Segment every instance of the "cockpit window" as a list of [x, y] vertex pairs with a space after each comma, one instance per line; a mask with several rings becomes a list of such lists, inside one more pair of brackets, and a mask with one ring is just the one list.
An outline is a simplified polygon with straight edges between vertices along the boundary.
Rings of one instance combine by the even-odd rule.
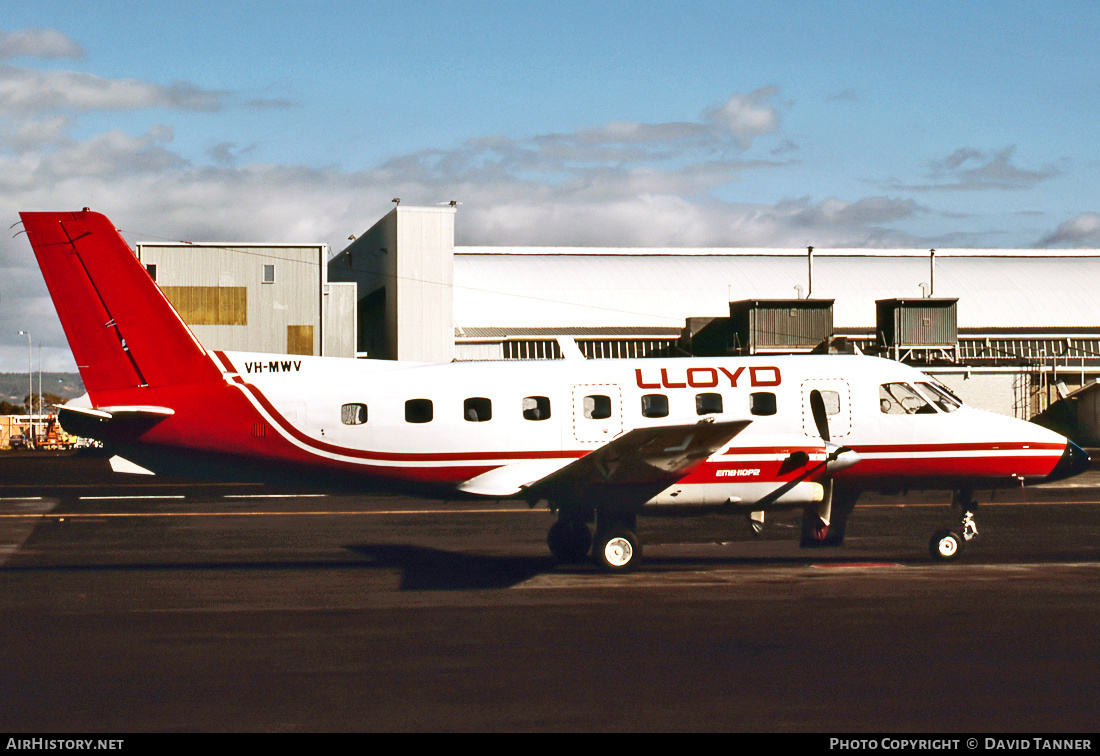
[[883, 414], [900, 415], [925, 414], [936, 414], [936, 409], [914, 389], [906, 383], [890, 383], [880, 386], [880, 409]]
[[945, 388], [933, 383], [925, 382], [919, 382], [918, 386], [923, 389], [926, 395], [931, 398], [937, 407], [942, 411], [948, 413], [956, 411], [962, 404], [961, 400], [951, 394]]

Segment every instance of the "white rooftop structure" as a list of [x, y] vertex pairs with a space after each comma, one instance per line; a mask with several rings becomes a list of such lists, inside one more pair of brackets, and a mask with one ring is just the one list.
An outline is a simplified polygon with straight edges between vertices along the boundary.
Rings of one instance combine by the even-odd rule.
[[874, 330], [876, 320], [876, 300], [924, 297], [958, 298], [958, 328], [1046, 330], [1053, 328], [1100, 328], [1100, 250], [1011, 250], [965, 249], [930, 250], [908, 249], [814, 249], [811, 257], [806, 249], [679, 249], [454, 247], [454, 321], [459, 330], [492, 327], [531, 328], [623, 327], [682, 328], [687, 317], [728, 316], [729, 302], [750, 299], [790, 299], [807, 297], [834, 300], [834, 321], [837, 328]]
[[[689, 318], [730, 317], [730, 303], [748, 300], [833, 300], [832, 328], [874, 346], [879, 300], [958, 300], [950, 322], [958, 328], [960, 354], [988, 366], [994, 361], [1019, 360], [1038, 365], [1034, 356], [1072, 358], [1083, 371], [1086, 362], [1100, 364], [1100, 250], [928, 249], [495, 247], [454, 245], [455, 207], [401, 207], [394, 209], [328, 263], [330, 280], [357, 282], [358, 355], [427, 361], [560, 357], [644, 356], [670, 350]], [[1006, 332], [1013, 343], [995, 340]]]

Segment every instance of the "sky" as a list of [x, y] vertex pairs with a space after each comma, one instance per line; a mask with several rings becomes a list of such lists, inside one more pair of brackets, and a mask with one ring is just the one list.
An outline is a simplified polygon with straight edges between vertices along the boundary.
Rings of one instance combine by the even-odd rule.
[[[417, 206], [459, 201], [455, 244], [705, 247], [1097, 248], [1100, 236], [1100, 3], [1067, 1], [927, 2], [762, 1], [588, 2], [365, 2], [26, 0], [5, 5], [0, 18], [0, 219], [13, 225], [20, 211], [92, 209], [107, 214], [129, 242], [166, 240], [327, 243], [334, 254], [390, 210], [392, 197]], [[25, 235], [0, 237], [0, 372], [25, 372], [29, 330], [34, 368], [76, 370]]]

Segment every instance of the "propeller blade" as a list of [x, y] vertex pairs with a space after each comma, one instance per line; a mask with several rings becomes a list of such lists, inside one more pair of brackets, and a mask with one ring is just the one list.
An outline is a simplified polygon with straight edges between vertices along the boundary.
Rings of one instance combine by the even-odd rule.
[[819, 434], [824, 441], [830, 441], [830, 436], [828, 422], [825, 405], [820, 391], [815, 389], [811, 391], [809, 399], [811, 411]]

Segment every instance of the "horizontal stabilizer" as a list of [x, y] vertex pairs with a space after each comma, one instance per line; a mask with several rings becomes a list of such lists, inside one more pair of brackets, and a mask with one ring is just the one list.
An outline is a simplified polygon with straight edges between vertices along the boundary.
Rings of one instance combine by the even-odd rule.
[[58, 419], [63, 429], [71, 435], [103, 441], [123, 441], [135, 439], [154, 426], [174, 414], [174, 410], [165, 407], [145, 406], [123, 406], [95, 408], [65, 405], [58, 408]]

